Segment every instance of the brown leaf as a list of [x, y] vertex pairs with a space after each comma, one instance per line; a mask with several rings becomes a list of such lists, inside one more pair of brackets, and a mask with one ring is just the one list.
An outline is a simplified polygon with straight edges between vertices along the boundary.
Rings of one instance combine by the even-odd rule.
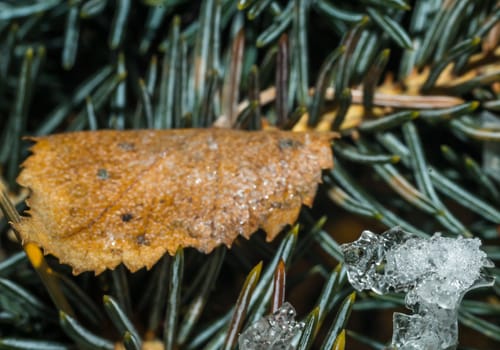
[[[150, 341], [144, 341], [142, 344], [141, 350], [164, 350], [165, 348], [164, 343], [158, 340], [152, 340]], [[114, 347], [114, 350], [126, 350], [125, 346], [121, 343], [116, 343]]]
[[220, 244], [231, 245], [238, 235], [248, 237], [260, 227], [267, 231], [267, 240], [272, 240], [284, 226], [295, 222], [302, 204], [311, 206], [321, 175], [321, 170], [333, 167], [330, 140], [334, 137], [333, 133], [302, 133], [278, 131], [253, 132], [218, 129], [103, 131], [69, 133], [34, 138], [33, 155], [26, 160], [18, 180], [19, 184], [31, 189], [28, 214], [16, 228], [25, 242], [34, 242], [72, 267], [75, 273], [91, 270], [99, 273], [108, 268], [112, 269], [122, 262], [132, 271], [155, 264], [165, 252], [174, 254], [178, 247], [193, 247], [207, 254]]

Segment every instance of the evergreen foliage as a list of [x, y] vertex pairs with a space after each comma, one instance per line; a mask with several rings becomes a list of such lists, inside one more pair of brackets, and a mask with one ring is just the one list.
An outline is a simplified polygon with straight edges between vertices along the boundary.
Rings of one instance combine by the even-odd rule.
[[[490, 260], [500, 260], [500, 115], [500, 48], [500, 8], [496, 1], [424, 0], [360, 0], [350, 1], [304, 0], [46, 0], [0, 1], [0, 143], [1, 207], [11, 222], [17, 220], [27, 193], [15, 184], [20, 165], [30, 152], [23, 136], [106, 128], [172, 128], [222, 126], [253, 130], [263, 128], [337, 130], [343, 137], [334, 143], [335, 169], [326, 172], [313, 209], [303, 208], [298, 225], [285, 231], [273, 244], [266, 243], [261, 235], [238, 240], [230, 251], [222, 247], [207, 256], [190, 249], [163, 258], [152, 270], [131, 274], [122, 267], [97, 276], [87, 273], [72, 277], [70, 270], [48, 255], [44, 260], [36, 247], [20, 247], [3, 216], [0, 221], [0, 349], [113, 349], [117, 343], [129, 350], [162, 343], [165, 349], [230, 349], [236, 343], [234, 335], [276, 307], [281, 294], [293, 303], [305, 325], [297, 349], [331, 349], [334, 344], [345, 344], [346, 349], [382, 349], [390, 336], [390, 319], [380, 322], [383, 312], [405, 305], [401, 295], [354, 294], [346, 279], [339, 244], [356, 238], [364, 228], [380, 232], [395, 225], [424, 237], [440, 230], [446, 236], [480, 237]], [[500, 345], [499, 307], [500, 269], [492, 268], [497, 281], [494, 287], [468, 294], [459, 313], [460, 342], [469, 349], [495, 349]]]

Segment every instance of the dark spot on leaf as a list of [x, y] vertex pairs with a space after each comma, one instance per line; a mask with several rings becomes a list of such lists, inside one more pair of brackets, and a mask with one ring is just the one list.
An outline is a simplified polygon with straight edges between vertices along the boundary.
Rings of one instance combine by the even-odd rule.
[[145, 234], [141, 234], [143, 235], [139, 235], [136, 239], [136, 241], [138, 245], [142, 245], [149, 246], [150, 244], [149, 240], [147, 239]]
[[102, 169], [98, 169], [97, 175], [99, 179], [103, 180], [107, 180], [109, 177], [108, 171], [106, 169], [100, 168]]
[[121, 215], [121, 220], [124, 222], [128, 222], [133, 218], [132, 214], [128, 213], [126, 213]]
[[286, 138], [284, 139], [280, 139], [279, 142], [279, 146], [280, 150], [282, 150], [290, 148], [294, 149], [298, 148], [302, 146], [302, 143], [298, 141]]
[[131, 151], [135, 150], [135, 144], [131, 142], [120, 142], [119, 144], [118, 142], [118, 147], [125, 151]]

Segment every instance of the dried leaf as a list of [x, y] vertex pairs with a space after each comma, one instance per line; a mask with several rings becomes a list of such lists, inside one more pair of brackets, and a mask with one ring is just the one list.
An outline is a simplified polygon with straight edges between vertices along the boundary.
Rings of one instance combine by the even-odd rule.
[[[152, 340], [150, 341], [145, 341], [143, 342], [141, 350], [164, 350], [165, 348], [163, 342], [162, 342], [158, 340]], [[126, 350], [125, 346], [121, 343], [116, 343], [114, 349], [115, 350]]]
[[267, 131], [252, 132], [218, 129], [164, 130], [75, 132], [34, 138], [33, 155], [26, 160], [18, 180], [19, 184], [31, 189], [28, 215], [16, 227], [25, 242], [33, 242], [43, 247], [45, 253], [50, 253], [72, 266], [75, 273], [92, 270], [98, 273], [123, 263], [132, 271], [145, 267], [149, 268], [167, 252], [173, 256], [179, 246], [193, 247], [207, 254], [220, 244], [231, 245], [239, 234], [247, 238], [260, 227], [265, 230], [269, 241], [273, 239], [285, 225], [293, 223], [297, 217], [302, 203], [311, 206], [323, 170], [333, 166], [330, 142], [335, 133]]

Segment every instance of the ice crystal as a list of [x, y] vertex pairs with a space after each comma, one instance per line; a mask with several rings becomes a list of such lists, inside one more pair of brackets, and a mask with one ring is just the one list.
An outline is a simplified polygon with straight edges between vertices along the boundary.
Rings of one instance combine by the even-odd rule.
[[455, 349], [458, 337], [457, 314], [459, 305], [465, 293], [474, 288], [491, 285], [493, 281], [483, 275], [482, 268], [492, 266], [485, 253], [479, 249], [481, 243], [480, 239], [445, 238], [438, 233], [427, 239], [411, 235], [397, 227], [387, 231], [380, 236], [365, 230], [357, 241], [342, 245], [342, 249], [349, 280], [356, 290], [371, 290], [379, 294], [391, 292], [406, 292], [405, 303], [416, 314], [410, 315], [394, 313], [392, 346], [400, 350]]
[[239, 350], [293, 350], [292, 340], [299, 332], [303, 328], [304, 323], [295, 321], [296, 311], [290, 303], [286, 302], [274, 313], [262, 318], [253, 324], [242, 333], [239, 338]]

